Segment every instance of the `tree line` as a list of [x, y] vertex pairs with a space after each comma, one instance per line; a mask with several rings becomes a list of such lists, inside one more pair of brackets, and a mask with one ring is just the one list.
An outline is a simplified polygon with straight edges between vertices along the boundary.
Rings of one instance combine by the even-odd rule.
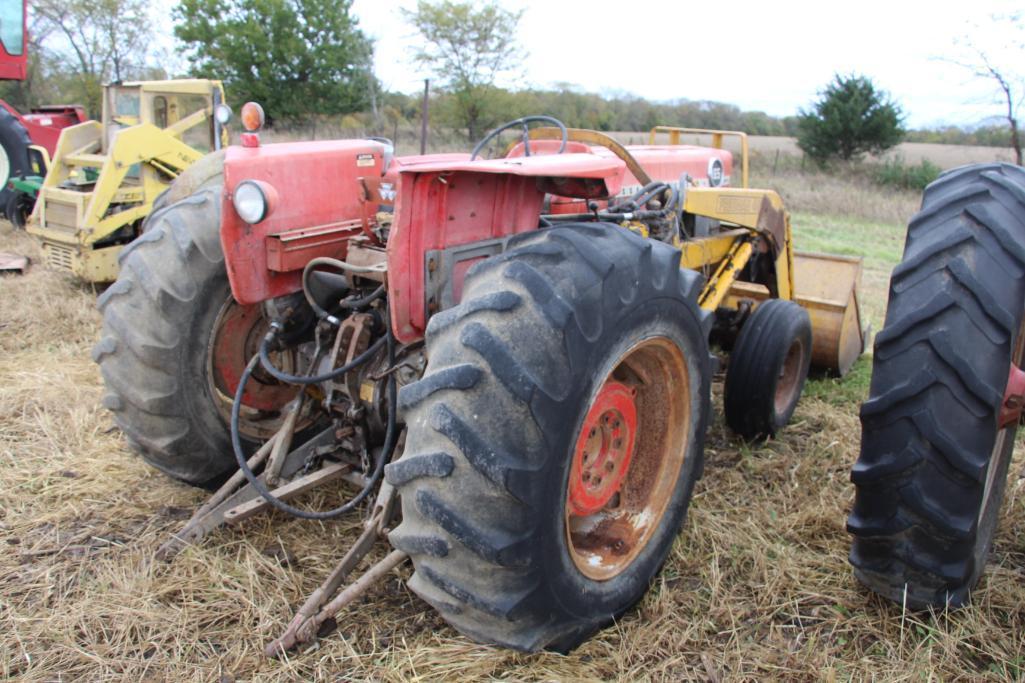
[[[167, 11], [150, 0], [33, 0], [30, 6], [28, 81], [0, 83], [0, 96], [22, 109], [36, 104], [73, 101], [85, 104], [93, 116], [100, 115], [100, 85], [109, 81], [193, 76], [222, 79], [233, 106], [252, 99], [262, 102], [273, 123], [300, 123], [316, 118], [347, 116], [368, 128], [380, 130], [417, 123], [421, 116], [421, 93], [384, 92], [373, 72], [373, 44], [352, 12], [352, 0], [180, 0], [171, 13], [177, 47], [158, 39], [152, 12]], [[819, 108], [793, 116], [777, 117], [724, 103], [692, 100], [652, 101], [626, 93], [588, 93], [564, 83], [552, 87], [511, 90], [496, 86], [500, 75], [518, 68], [523, 49], [514, 41], [521, 14], [495, 4], [438, 0], [420, 0], [413, 10], [402, 12], [402, 20], [422, 38], [412, 60], [432, 77], [431, 120], [434, 127], [460, 131], [469, 139], [478, 138], [496, 123], [526, 114], [543, 113], [559, 118], [569, 126], [609, 131], [645, 131], [656, 125], [742, 130], [754, 135], [802, 136], [815, 132], [823, 138], [811, 146], [820, 151], [833, 133], [828, 126], [814, 130], [807, 117]], [[1007, 127], [995, 125], [975, 128], [952, 127], [906, 132], [906, 139], [914, 141], [1007, 146]], [[867, 82], [847, 86], [850, 96], [864, 96]], [[900, 123], [890, 112], [887, 125]]]

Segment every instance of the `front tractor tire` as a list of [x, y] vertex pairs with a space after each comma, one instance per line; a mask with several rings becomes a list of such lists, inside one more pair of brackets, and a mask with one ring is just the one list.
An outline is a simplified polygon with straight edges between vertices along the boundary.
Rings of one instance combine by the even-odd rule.
[[724, 385], [724, 411], [726, 422], [735, 433], [746, 439], [756, 440], [774, 436], [788, 423], [796, 407], [809, 371], [812, 351], [812, 330], [808, 312], [792, 300], [769, 299], [757, 307], [743, 327], [731, 352]]
[[401, 493], [403, 522], [389, 537], [393, 545], [411, 555], [416, 570], [408, 584], [455, 628], [474, 639], [525, 651], [570, 649], [638, 601], [665, 560], [685, 514], [701, 466], [710, 392], [709, 317], [695, 303], [702, 282], [698, 273], [679, 269], [679, 252], [614, 226], [591, 223], [550, 229], [522, 237], [504, 254], [484, 261], [468, 271], [462, 304], [433, 316], [426, 332], [428, 365], [423, 379], [402, 389], [398, 400], [408, 426], [407, 452], [386, 469], [386, 477]]
[[847, 526], [854, 539], [849, 558], [858, 579], [870, 589], [912, 609], [964, 605], [982, 575], [993, 539], [1013, 446], [1017, 419], [1001, 429], [1001, 412], [1011, 364], [1022, 365], [1022, 319], [1025, 300], [1025, 170], [1004, 163], [964, 167], [949, 172], [925, 189], [921, 211], [910, 221], [903, 260], [892, 274], [885, 325], [876, 338], [869, 398], [861, 407], [862, 447], [851, 476], [857, 493]]
[[[121, 252], [119, 278], [97, 300], [104, 319], [101, 337], [92, 354], [99, 366], [107, 389], [102, 404], [113, 412], [115, 420], [130, 444], [147, 462], [175, 478], [196, 485], [207, 485], [237, 467], [230, 444], [227, 423], [231, 399], [243, 366], [255, 352], [266, 326], [258, 306], [240, 307], [232, 299], [220, 242], [223, 155], [217, 154], [197, 163], [175, 182], [193, 193], [173, 189], [161, 199], [147, 220], [143, 234]], [[240, 428], [246, 447], [273, 433], [282, 407], [294, 397], [295, 389], [263, 377], [256, 377], [247, 393]]]

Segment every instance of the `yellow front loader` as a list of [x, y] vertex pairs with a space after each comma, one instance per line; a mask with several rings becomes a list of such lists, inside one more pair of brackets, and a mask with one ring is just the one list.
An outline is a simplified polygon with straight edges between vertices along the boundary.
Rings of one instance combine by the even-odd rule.
[[104, 88], [102, 121], [91, 121], [63, 130], [26, 229], [41, 240], [45, 258], [49, 264], [71, 271], [88, 282], [112, 282], [118, 275], [117, 257], [121, 249], [138, 235], [158, 196], [186, 169], [208, 153], [228, 144], [224, 127], [230, 112], [224, 104], [224, 89], [218, 80], [185, 79], [111, 84]]

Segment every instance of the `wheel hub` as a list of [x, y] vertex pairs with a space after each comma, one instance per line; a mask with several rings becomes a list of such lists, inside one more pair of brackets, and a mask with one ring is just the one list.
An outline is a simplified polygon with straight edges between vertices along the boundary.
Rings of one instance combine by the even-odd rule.
[[[246, 364], [257, 352], [269, 325], [262, 315], [258, 305], [240, 306], [229, 295], [217, 316], [208, 349], [207, 377], [217, 408], [223, 419], [229, 420], [234, 395]], [[247, 439], [266, 439], [273, 435], [280, 426], [283, 408], [297, 395], [296, 387], [277, 381], [258, 366], [253, 373], [242, 398], [240, 432]], [[295, 373], [297, 360], [294, 350], [270, 353], [272, 362], [284, 371]], [[309, 425], [309, 418], [301, 418], [297, 431]]]
[[622, 485], [630, 466], [637, 430], [636, 390], [622, 383], [610, 380], [603, 385], [585, 418], [575, 447], [568, 500], [573, 515], [592, 515], [608, 505]]
[[1021, 418], [1025, 402], [1025, 373], [1016, 365], [1012, 363], [1009, 370], [1009, 374], [999, 416], [998, 428], [1002, 429], [1016, 425]]

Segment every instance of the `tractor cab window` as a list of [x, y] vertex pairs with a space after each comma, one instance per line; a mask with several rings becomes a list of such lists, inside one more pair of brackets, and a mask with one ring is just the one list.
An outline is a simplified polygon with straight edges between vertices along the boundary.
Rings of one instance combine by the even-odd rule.
[[153, 101], [153, 124], [162, 129], [168, 127], [168, 106], [167, 99], [163, 96], [156, 96]]
[[[202, 117], [197, 115], [196, 123], [182, 132], [182, 141], [194, 149], [207, 153], [213, 150], [213, 120], [211, 116]], [[183, 119], [203, 111], [208, 110], [211, 106], [211, 100], [210, 95], [190, 94], [178, 96], [179, 114], [179, 119]]]
[[113, 109], [115, 119], [135, 119], [132, 123], [122, 122], [122, 125], [132, 125], [138, 122], [140, 111], [140, 94], [138, 88], [116, 88], [112, 90], [114, 94]]
[[134, 87], [110, 86], [107, 91], [107, 101], [105, 113], [106, 119], [104, 123], [105, 131], [104, 150], [109, 149], [117, 132], [125, 128], [137, 125], [140, 121], [140, 88]]
[[22, 56], [24, 49], [24, 29], [23, 0], [0, 0], [0, 41], [8, 55], [15, 56]]

